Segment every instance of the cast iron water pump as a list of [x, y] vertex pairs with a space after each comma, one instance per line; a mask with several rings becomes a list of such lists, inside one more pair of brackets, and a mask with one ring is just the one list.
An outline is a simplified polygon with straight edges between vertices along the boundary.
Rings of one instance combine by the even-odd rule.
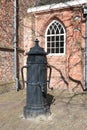
[[[51, 76], [51, 67], [48, 65], [46, 56], [47, 54], [44, 50], [44, 49], [39, 46], [38, 43], [39, 42], [36, 38], [35, 45], [35, 46], [31, 48], [29, 52], [26, 54], [28, 55], [27, 60], [27, 66], [23, 66], [21, 70], [22, 71], [22, 75], [23, 83], [26, 83], [27, 85], [27, 97], [26, 106], [24, 108], [24, 114], [25, 118], [33, 117], [37, 117], [36, 116], [45, 114], [49, 113], [50, 109], [49, 111], [49, 106], [47, 102], [47, 86], [49, 87], [50, 80]], [[24, 81], [23, 69], [26, 68], [27, 70], [27, 81]], [[48, 80], [47, 79], [47, 68], [49, 69], [49, 73]]]

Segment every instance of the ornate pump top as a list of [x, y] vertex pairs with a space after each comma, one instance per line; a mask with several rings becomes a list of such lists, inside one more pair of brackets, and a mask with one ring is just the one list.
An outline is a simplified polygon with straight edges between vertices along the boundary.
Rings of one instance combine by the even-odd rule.
[[42, 55], [47, 55], [47, 54], [44, 50], [44, 49], [39, 46], [39, 40], [37, 38], [35, 41], [35, 46], [29, 49], [31, 50], [26, 54], [29, 55], [39, 55], [37, 54]]

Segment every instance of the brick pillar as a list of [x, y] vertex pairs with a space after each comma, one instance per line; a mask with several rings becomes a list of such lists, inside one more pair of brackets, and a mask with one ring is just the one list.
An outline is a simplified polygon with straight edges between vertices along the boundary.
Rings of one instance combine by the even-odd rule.
[[29, 51], [29, 50], [33, 45], [35, 38], [34, 39], [35, 35], [35, 32], [34, 27], [35, 29], [35, 24], [34, 15], [32, 14], [27, 15], [24, 19], [24, 48], [25, 52]]
[[[34, 44], [35, 36], [35, 30], [34, 32], [35, 24], [34, 15], [32, 14], [27, 15], [24, 19], [24, 48], [25, 52], [24, 61], [24, 65], [26, 65], [27, 58], [26, 54]], [[26, 80], [26, 70], [24, 70], [25, 75], [24, 76]]]

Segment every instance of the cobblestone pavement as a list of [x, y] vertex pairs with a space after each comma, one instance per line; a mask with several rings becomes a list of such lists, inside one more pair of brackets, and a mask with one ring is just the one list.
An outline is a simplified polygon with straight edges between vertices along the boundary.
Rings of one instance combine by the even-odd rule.
[[17, 92], [15, 91], [10, 92], [0, 95], [0, 130], [87, 130], [87, 92], [85, 92], [71, 93], [66, 90], [61, 90], [63, 91], [57, 90], [49, 91], [48, 98], [51, 103], [50, 110], [51, 110], [51, 114], [48, 116], [40, 116], [34, 119], [24, 119], [23, 114], [23, 107], [25, 106], [26, 98], [25, 90]]

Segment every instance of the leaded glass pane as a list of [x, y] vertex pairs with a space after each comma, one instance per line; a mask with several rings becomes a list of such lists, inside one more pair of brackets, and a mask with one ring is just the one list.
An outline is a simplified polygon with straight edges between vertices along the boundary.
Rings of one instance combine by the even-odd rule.
[[50, 43], [48, 41], [47, 46], [48, 47], [50, 47]]
[[56, 34], [59, 34], [59, 29], [57, 27]]
[[54, 42], [52, 42], [52, 47], [54, 47]]
[[50, 48], [47, 48], [47, 52], [50, 53]]
[[56, 53], [59, 53], [59, 48], [56, 48]]
[[54, 53], [54, 48], [52, 48], [52, 53]]
[[50, 30], [48, 29], [47, 35], [50, 35]]
[[64, 48], [60, 48], [60, 53], [64, 53]]
[[56, 36], [56, 41], [59, 41], [59, 36]]
[[52, 36], [52, 41], [55, 41], [55, 38], [56, 37]]
[[60, 33], [63, 34], [64, 32], [63, 28], [62, 27]]
[[64, 41], [64, 35], [63, 35], [61, 36], [60, 37], [60, 41]]
[[59, 47], [59, 42], [56, 42], [56, 47]]
[[60, 42], [60, 47], [64, 47], [64, 42]]
[[47, 41], [50, 41], [50, 37], [47, 37]]

